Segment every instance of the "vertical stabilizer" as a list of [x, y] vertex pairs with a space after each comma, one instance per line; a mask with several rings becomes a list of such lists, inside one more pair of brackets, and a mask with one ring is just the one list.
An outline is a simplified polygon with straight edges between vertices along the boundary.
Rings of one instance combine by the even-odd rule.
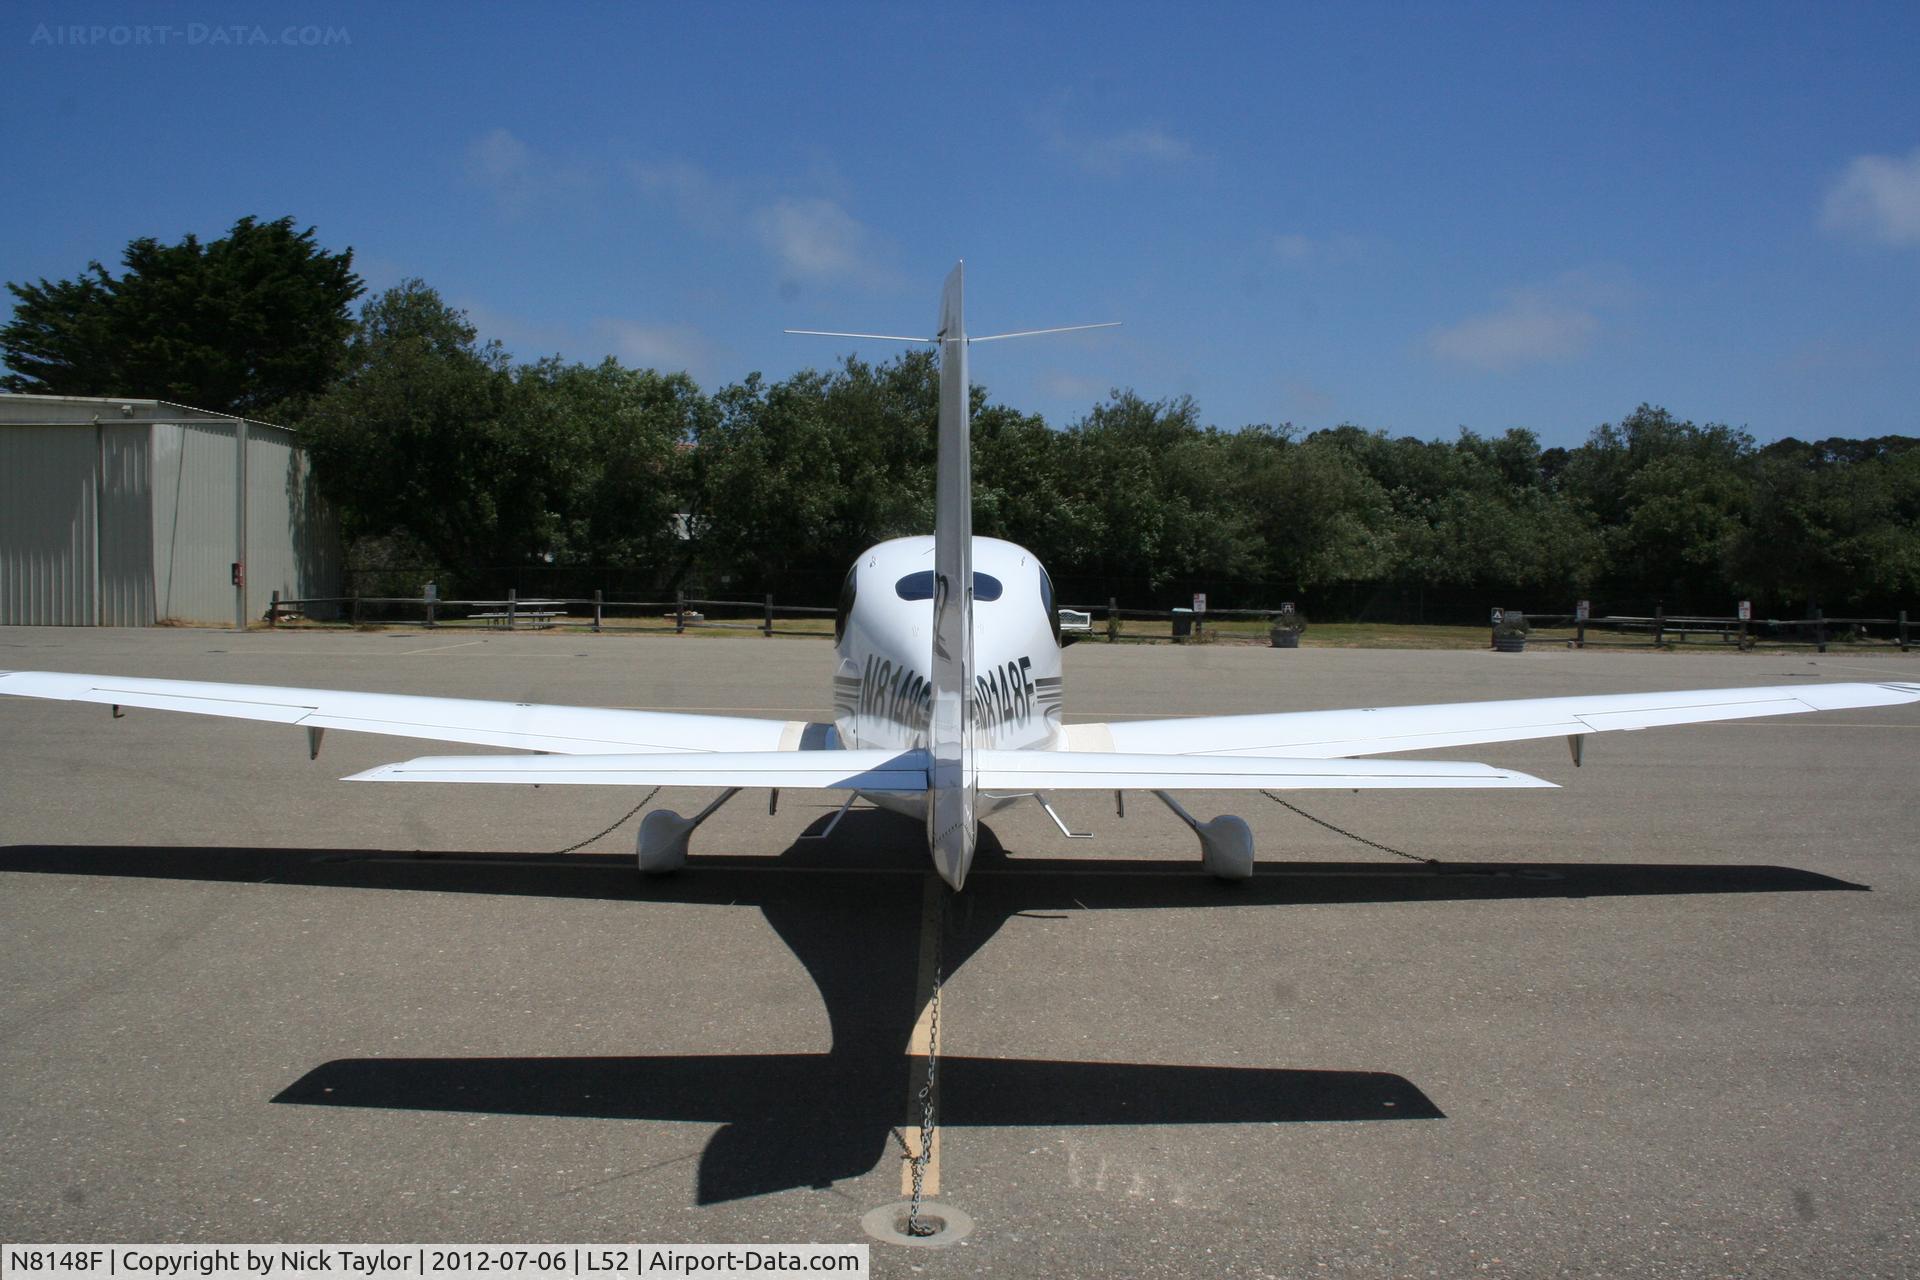
[[935, 586], [931, 670], [932, 696], [929, 746], [932, 759], [928, 812], [930, 850], [940, 875], [956, 890], [962, 887], [974, 852], [977, 835], [970, 698], [973, 675], [969, 382], [963, 312], [963, 263], [957, 263], [944, 284], [939, 317], [940, 374], [935, 523]]

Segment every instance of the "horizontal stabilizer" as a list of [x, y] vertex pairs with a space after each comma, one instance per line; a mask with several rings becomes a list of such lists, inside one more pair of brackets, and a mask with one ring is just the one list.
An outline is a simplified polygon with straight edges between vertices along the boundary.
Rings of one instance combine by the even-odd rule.
[[[927, 790], [928, 756], [924, 751], [839, 750], [834, 751], [562, 756], [499, 755], [428, 757], [381, 766], [350, 777], [348, 781], [379, 781], [575, 785], [775, 787], [793, 789], [845, 789], [872, 792], [918, 793]], [[1032, 750], [980, 750], [975, 753], [977, 787], [989, 791], [1066, 790], [1174, 790], [1547, 787], [1553, 784], [1520, 772], [1477, 763], [1202, 757]]]
[[977, 784], [982, 791], [1346, 789], [1419, 789], [1551, 787], [1555, 784], [1521, 772], [1478, 763], [1426, 761], [1331, 760], [1310, 758], [1232, 757], [1068, 751], [980, 750], [974, 754]]

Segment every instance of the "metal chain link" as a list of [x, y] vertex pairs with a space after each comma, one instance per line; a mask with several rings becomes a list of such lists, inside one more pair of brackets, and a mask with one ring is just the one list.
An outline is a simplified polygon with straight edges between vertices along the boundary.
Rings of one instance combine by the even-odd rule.
[[1441, 865], [1440, 859], [1421, 856], [1403, 851], [1354, 833], [1307, 812], [1270, 791], [1262, 789], [1261, 794], [1290, 811], [1332, 832], [1377, 850], [1413, 861], [1433, 865]]
[[935, 1090], [939, 1049], [939, 1017], [944, 965], [944, 941], [947, 925], [949, 894], [942, 892], [940, 899], [934, 948], [933, 978], [929, 1002], [929, 1023], [926, 1080], [918, 1094], [922, 1106], [919, 1151], [913, 1162], [911, 1192], [905, 1230], [908, 1236], [923, 1237], [936, 1234], [938, 1227], [920, 1222], [925, 1173], [931, 1156], [931, 1146], [935, 1120]]
[[565, 848], [554, 851], [555, 855], [575, 852], [611, 833], [632, 818], [642, 808], [651, 801], [661, 788], [657, 786], [651, 790], [623, 816], [609, 826], [589, 837]]

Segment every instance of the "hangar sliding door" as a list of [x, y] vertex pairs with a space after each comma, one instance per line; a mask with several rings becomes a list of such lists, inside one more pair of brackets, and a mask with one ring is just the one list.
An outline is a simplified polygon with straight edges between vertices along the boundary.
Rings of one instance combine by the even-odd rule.
[[153, 624], [153, 528], [149, 471], [151, 429], [146, 423], [102, 424], [95, 429], [99, 432], [98, 542], [97, 621], [102, 626], [147, 626]]
[[152, 623], [152, 524], [148, 475], [149, 429], [145, 423], [0, 426], [0, 625], [141, 626]]
[[99, 436], [92, 426], [0, 426], [0, 625], [94, 625], [98, 620], [96, 552]]

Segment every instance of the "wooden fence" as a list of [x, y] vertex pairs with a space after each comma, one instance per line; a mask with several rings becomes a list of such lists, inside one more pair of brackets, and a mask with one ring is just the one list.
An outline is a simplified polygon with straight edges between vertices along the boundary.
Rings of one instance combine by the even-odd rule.
[[779, 604], [771, 593], [758, 600], [693, 599], [678, 592], [672, 600], [608, 599], [598, 590], [589, 598], [522, 597], [510, 590], [504, 600], [446, 599], [435, 596], [402, 597], [360, 596], [284, 599], [275, 591], [265, 619], [270, 627], [293, 622], [328, 622], [347, 625], [394, 624], [477, 629], [522, 630], [562, 627], [599, 632], [605, 630], [684, 632], [697, 629], [757, 631], [767, 636], [830, 634], [830, 627], [782, 627], [780, 623], [833, 617], [833, 608]]
[[[770, 592], [757, 599], [706, 599], [677, 594], [670, 600], [609, 599], [597, 590], [590, 598], [523, 597], [511, 590], [504, 599], [368, 596], [284, 599], [276, 591], [265, 618], [270, 627], [297, 622], [519, 630], [557, 628], [658, 632], [739, 631], [775, 635], [830, 635], [833, 607], [780, 604]], [[1911, 630], [1907, 610], [1892, 617], [1826, 617], [1817, 609], [1809, 619], [1773, 619], [1668, 614], [1587, 616], [1577, 609], [1563, 614], [1499, 609], [1493, 637], [1523, 629], [1532, 643], [1567, 643], [1575, 647], [1664, 647], [1713, 642], [1746, 650], [1767, 647], [1810, 647], [1822, 653], [1833, 643], [1911, 649]], [[1301, 629], [1292, 610], [1125, 609], [1112, 597], [1103, 605], [1065, 606], [1067, 634], [1116, 642], [1205, 640], [1224, 630], [1279, 641]]]
[[1745, 650], [1767, 647], [1812, 647], [1823, 654], [1832, 643], [1898, 648], [1900, 652], [1910, 652], [1910, 626], [1906, 609], [1891, 617], [1827, 617], [1817, 608], [1809, 619], [1760, 619], [1736, 616], [1668, 615], [1658, 608], [1652, 616], [1608, 615], [1589, 617], [1577, 610], [1571, 613], [1555, 614], [1495, 610], [1494, 614], [1505, 614], [1509, 626], [1514, 618], [1524, 619], [1529, 641], [1565, 641], [1576, 647], [1669, 647], [1698, 643], [1717, 643]]

